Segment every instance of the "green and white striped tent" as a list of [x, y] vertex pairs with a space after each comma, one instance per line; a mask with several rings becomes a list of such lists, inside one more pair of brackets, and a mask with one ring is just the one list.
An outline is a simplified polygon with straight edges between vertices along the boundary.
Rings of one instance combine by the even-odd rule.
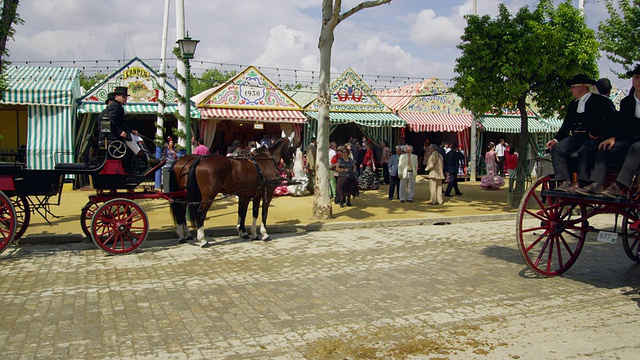
[[8, 83], [8, 88], [3, 94], [0, 104], [27, 105], [27, 141], [26, 160], [28, 169], [53, 169], [56, 163], [74, 162], [74, 146], [76, 104], [75, 99], [80, 95], [79, 70], [71, 68], [53, 67], [19, 66], [12, 66], [5, 72]]

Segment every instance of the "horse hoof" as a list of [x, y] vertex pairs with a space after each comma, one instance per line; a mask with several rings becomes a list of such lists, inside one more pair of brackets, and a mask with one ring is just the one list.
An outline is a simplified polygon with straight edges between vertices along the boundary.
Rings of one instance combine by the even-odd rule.
[[210, 246], [211, 245], [209, 242], [205, 242], [198, 245], [202, 248], [206, 248]]
[[241, 238], [247, 240], [245, 239], [250, 239], [250, 236], [246, 234], [244, 235], [242, 235]]
[[265, 237], [267, 238], [261, 239], [265, 242], [267, 242], [272, 240], [270, 236]]
[[184, 244], [188, 242], [187, 239], [180, 239], [179, 242], [180, 244]]
[[194, 236], [188, 236], [185, 240], [185, 242], [191, 240], [195, 239], [192, 237]]

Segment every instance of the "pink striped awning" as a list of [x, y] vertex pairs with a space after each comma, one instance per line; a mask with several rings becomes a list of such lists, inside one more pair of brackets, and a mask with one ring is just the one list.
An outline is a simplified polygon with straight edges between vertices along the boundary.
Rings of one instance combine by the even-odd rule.
[[399, 112], [398, 116], [405, 120], [408, 126], [410, 131], [419, 132], [459, 132], [471, 127], [473, 117], [472, 114], [447, 114], [425, 113], [405, 113]]
[[294, 110], [273, 110], [251, 109], [216, 108], [199, 108], [200, 113], [203, 120], [209, 119], [222, 120], [245, 121], [273, 122], [282, 123], [306, 123], [306, 116], [300, 111]]

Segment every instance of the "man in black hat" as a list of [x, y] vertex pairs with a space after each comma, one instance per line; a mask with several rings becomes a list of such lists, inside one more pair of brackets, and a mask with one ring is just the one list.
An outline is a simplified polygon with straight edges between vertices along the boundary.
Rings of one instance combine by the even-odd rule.
[[[590, 182], [590, 178], [599, 144], [606, 139], [610, 139], [614, 134], [615, 127], [611, 125], [615, 119], [615, 110], [612, 101], [589, 90], [597, 83], [584, 74], [579, 74], [567, 82], [574, 100], [569, 103], [566, 116], [554, 139], [550, 140], [547, 145], [551, 150], [555, 179], [560, 184], [554, 189], [566, 192], [574, 192], [578, 187], [587, 186]], [[578, 150], [578, 183], [572, 185], [571, 176], [568, 164], [569, 156]]]
[[150, 157], [138, 144], [143, 141], [136, 130], [130, 130], [125, 121], [125, 113], [123, 105], [126, 104], [128, 97], [128, 87], [119, 86], [114, 89], [114, 91], [108, 95], [113, 96], [114, 100], [106, 107], [106, 116], [110, 119], [112, 133], [126, 143], [127, 146], [140, 158], [148, 159], [150, 163], [156, 163], [159, 161]]
[[632, 92], [621, 101], [619, 114], [620, 128], [624, 130], [620, 135], [622, 141], [626, 141], [629, 146], [626, 156], [621, 169], [614, 183], [601, 193], [603, 196], [612, 198], [621, 197], [628, 195], [628, 191], [631, 186], [634, 175], [640, 168], [640, 65], [637, 65], [633, 70], [626, 73], [632, 80]]

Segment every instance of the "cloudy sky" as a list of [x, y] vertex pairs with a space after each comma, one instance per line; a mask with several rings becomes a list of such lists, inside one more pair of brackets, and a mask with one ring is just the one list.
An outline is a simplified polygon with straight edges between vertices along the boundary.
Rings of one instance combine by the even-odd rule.
[[[164, 0], [22, 0], [18, 11], [25, 23], [18, 27], [14, 42], [9, 42], [10, 60], [15, 64], [77, 66], [85, 69], [88, 74], [99, 71], [110, 73], [136, 55], [157, 69], [161, 53]], [[223, 70], [241, 70], [250, 65], [259, 66], [268, 77], [294, 77], [301, 83], [316, 80], [319, 67], [319, 52], [317, 45], [320, 30], [321, 0], [184, 0], [186, 9], [185, 21], [187, 30], [192, 37], [201, 40], [192, 65], [195, 72], [214, 67]], [[386, 83], [397, 86], [404, 81], [414, 82], [434, 76], [447, 80], [454, 76], [455, 58], [460, 55], [456, 47], [466, 24], [463, 16], [473, 12], [473, 0], [393, 0], [390, 4], [360, 11], [338, 26], [333, 50], [332, 71], [338, 74], [351, 67], [371, 86]], [[520, 6], [538, 4], [533, 0], [477, 0], [478, 14], [496, 14], [498, 3], [504, 2], [514, 14]], [[608, 17], [603, 0], [586, 0], [585, 12], [589, 26], [596, 30], [599, 22]], [[602, 57], [600, 64], [601, 75], [610, 77], [615, 85], [627, 87], [627, 80], [621, 80], [610, 73], [610, 66], [619, 71], [623, 70]], [[169, 20], [169, 37], [170, 48], [175, 42], [176, 3], [171, 0]], [[343, 0], [343, 10], [355, 6], [361, 0]], [[168, 63], [175, 67], [175, 60]]]

